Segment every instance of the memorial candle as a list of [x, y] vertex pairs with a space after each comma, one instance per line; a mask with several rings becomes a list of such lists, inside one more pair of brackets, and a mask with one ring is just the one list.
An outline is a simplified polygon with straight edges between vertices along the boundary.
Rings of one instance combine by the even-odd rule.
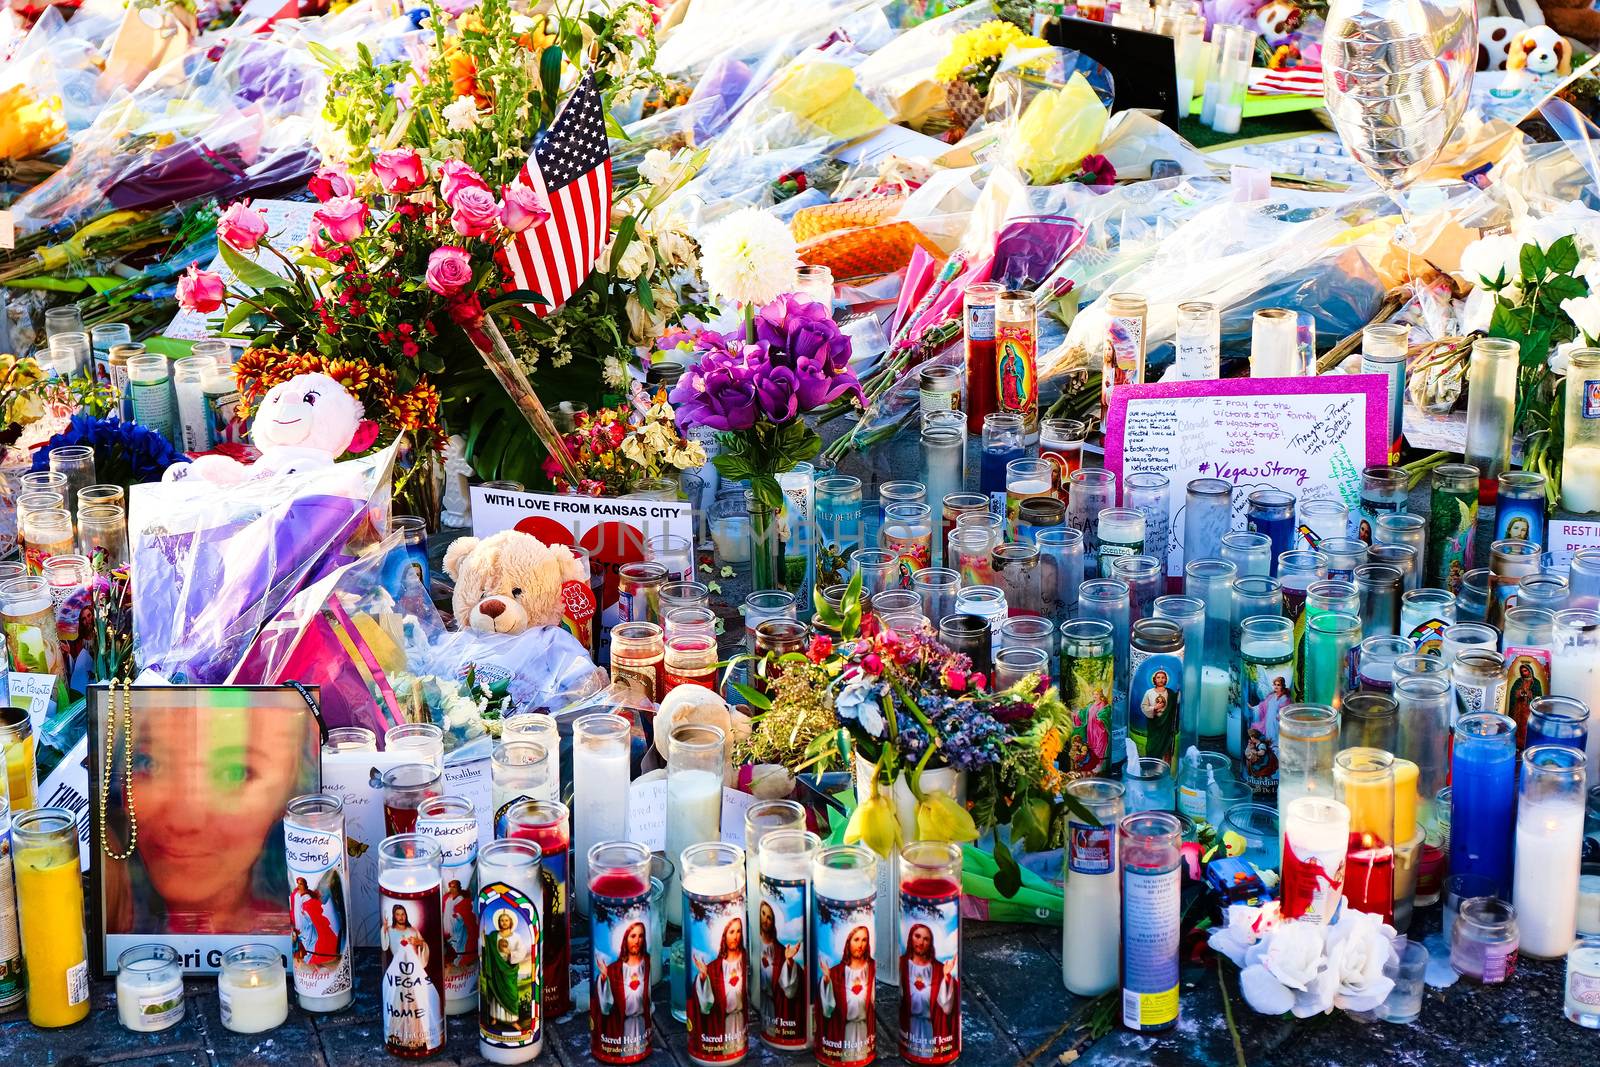
[[352, 951], [350, 928], [349, 879], [343, 801], [338, 795], [308, 794], [290, 799], [284, 815], [285, 861], [289, 877], [290, 912], [296, 931], [313, 930], [314, 936], [301, 935], [301, 949], [293, 958], [295, 987], [302, 1009], [313, 1012], [332, 1012], [344, 1009], [353, 1000]]
[[58, 807], [41, 807], [18, 813], [11, 828], [17, 909], [27, 988], [28, 1019], [34, 1026], [50, 1028], [72, 1025], [89, 1014], [89, 980], [76, 820], [70, 810]]
[[1576, 936], [1578, 892], [1584, 837], [1583, 833], [1586, 759], [1583, 753], [1564, 746], [1548, 745], [1526, 748], [1522, 757], [1515, 839], [1515, 871], [1512, 900], [1519, 917], [1522, 953], [1537, 958], [1550, 959], [1566, 955]]
[[183, 974], [178, 953], [169, 946], [157, 944], [133, 946], [122, 952], [117, 960], [116, 1001], [119, 1020], [123, 1027], [135, 1033], [152, 1033], [169, 1029], [183, 1020], [185, 1013]]
[[1122, 916], [1121, 959], [1121, 1025], [1133, 1031], [1165, 1030], [1177, 1025], [1179, 1015], [1179, 957], [1181, 894], [1181, 867], [1180, 852], [1182, 824], [1172, 813], [1152, 811], [1125, 816], [1118, 826]]
[[[747, 908], [745, 928], [753, 956], [758, 948], [757, 937], [764, 931], [760, 911], [762, 900], [760, 873], [761, 842], [768, 835], [783, 830], [804, 830], [806, 822], [805, 810], [798, 802], [786, 799], [756, 801], [745, 812], [743, 841], [746, 859], [746, 873], [745, 877]], [[764, 983], [752, 980], [750, 991], [752, 1010], [760, 1010], [765, 994]]]
[[569, 814], [567, 806], [557, 801], [535, 800], [512, 805], [506, 816], [508, 839], [531, 841], [540, 848], [540, 880], [542, 888], [542, 996], [544, 1013], [547, 1018], [560, 1018], [572, 1009], [570, 971], [572, 880]]
[[961, 846], [950, 842], [920, 841], [905, 845], [898, 856], [898, 955], [901, 1002], [898, 1039], [901, 1058], [912, 1065], [947, 1065], [960, 1057], [962, 1046], [962, 1016], [960, 990], [965, 969], [961, 967]]
[[583, 858], [582, 868], [587, 879], [584, 898], [591, 915], [593, 950], [590, 973], [589, 1010], [590, 1052], [597, 1062], [616, 1065], [637, 1063], [650, 1056], [652, 1022], [652, 987], [662, 961], [653, 960], [650, 951], [650, 851], [636, 842], [610, 840], [595, 844]]
[[702, 841], [683, 849], [678, 866], [683, 898], [679, 905], [685, 946], [684, 991], [687, 1008], [689, 1060], [704, 1067], [743, 1060], [747, 1050], [746, 1019], [753, 1007], [750, 996], [750, 970], [744, 924], [746, 912], [745, 859], [742, 847], [715, 841]]
[[382, 925], [382, 959], [383, 971], [381, 1003], [386, 1047], [390, 1054], [404, 1058], [428, 1058], [441, 1053], [446, 1039], [441, 883], [441, 849], [432, 839], [413, 832], [388, 836], [379, 844], [379, 912]]
[[1452, 752], [1452, 795], [1450, 861], [1452, 873], [1479, 875], [1489, 880], [1503, 897], [1511, 893], [1512, 837], [1515, 812], [1516, 726], [1510, 718], [1496, 713], [1482, 712], [1462, 716], [1456, 724]]
[[[458, 796], [430, 797], [419, 806], [415, 833], [436, 842], [441, 852], [441, 885], [442, 911], [447, 943], [459, 948], [459, 937], [474, 940], [478, 885], [477, 870], [479, 829], [476, 812], [470, 799]], [[479, 988], [476, 945], [473, 951], [455, 951], [444, 964], [445, 1014], [455, 1015], [473, 1012], [478, 1008]]]
[[515, 1064], [531, 1062], [541, 1054], [546, 1015], [541, 994], [542, 952], [545, 946], [540, 848], [530, 840], [507, 839], [488, 843], [477, 856], [476, 907], [478, 941], [476, 959], [482, 975], [478, 997], [479, 1055], [492, 1064]]
[[1095, 819], [1085, 823], [1078, 814], [1069, 813], [1064, 868], [1063, 954], [1062, 965], [1063, 982], [1068, 991], [1080, 996], [1097, 997], [1117, 987], [1121, 925], [1120, 875], [1117, 862], [1117, 826], [1123, 814], [1123, 784], [1098, 778], [1088, 778], [1068, 783], [1067, 794]]
[[[672, 728], [668, 743], [667, 807], [666, 818], [666, 854], [674, 863], [691, 845], [719, 839], [724, 772], [726, 763], [726, 739], [722, 729], [710, 725], [686, 724]], [[683, 926], [681, 874], [676, 872], [666, 888], [666, 916], [669, 924]]]
[[1284, 918], [1297, 918], [1323, 925], [1330, 924], [1342, 895], [1350, 833], [1350, 811], [1344, 803], [1322, 796], [1304, 796], [1292, 800], [1284, 810], [1283, 829], [1282, 911]]
[[814, 935], [816, 939], [813, 996], [817, 1063], [822, 1067], [854, 1067], [871, 1062], [876, 1056], [875, 987], [878, 976], [874, 910], [877, 892], [877, 856], [867, 847], [858, 844], [821, 848], [813, 864]]
[[1555, 613], [1552, 631], [1550, 694], [1575, 698], [1588, 706], [1591, 717], [1586, 745], [1588, 785], [1592, 787], [1600, 780], [1596, 765], [1600, 760], [1600, 724], [1593, 720], [1600, 715], [1600, 611], [1584, 608], [1570, 608]]
[[[1333, 707], [1323, 704], [1299, 703], [1280, 708], [1277, 713], [1278, 754], [1279, 763], [1278, 808], [1283, 813], [1293, 800], [1303, 796], [1333, 797], [1333, 762], [1340, 747], [1340, 714]], [[1280, 848], [1284, 822], [1280, 819]]]
[[758, 880], [746, 890], [755, 898], [754, 913], [758, 915], [751, 950], [760, 977], [752, 985], [759, 996], [762, 1040], [772, 1048], [791, 1051], [810, 1048], [812, 942], [810, 933], [812, 867], [821, 845], [817, 835], [801, 828], [771, 829], [759, 837]]
[[1393, 921], [1395, 786], [1392, 754], [1373, 748], [1347, 748], [1336, 755], [1334, 776], [1336, 796], [1350, 811], [1350, 828], [1346, 861], [1344, 893], [1348, 904], [1355, 909], [1380, 916], [1386, 924]]
[[254, 1034], [274, 1029], [286, 1022], [288, 1011], [287, 982], [280, 952], [276, 947], [263, 944], [243, 944], [223, 952], [217, 983], [220, 1016], [223, 1027], [233, 1033]]
[[423, 800], [442, 794], [442, 776], [440, 770], [430, 763], [404, 763], [386, 770], [382, 776], [385, 831], [387, 835], [408, 834], [414, 830], [419, 808]]
[[630, 724], [624, 717], [609, 713], [583, 715], [573, 723], [573, 837], [577, 865], [573, 879], [579, 911], [587, 914], [589, 909], [587, 856], [590, 850], [603, 841], [624, 840], [627, 835], [630, 735]]

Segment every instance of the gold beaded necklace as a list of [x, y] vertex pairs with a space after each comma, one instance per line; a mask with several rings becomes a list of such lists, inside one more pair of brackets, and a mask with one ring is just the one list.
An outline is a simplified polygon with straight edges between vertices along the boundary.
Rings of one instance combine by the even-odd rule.
[[[100, 782], [100, 846], [103, 853], [112, 860], [125, 861], [131, 858], [137, 846], [138, 828], [134, 802], [133, 770], [134, 748], [134, 727], [131, 696], [132, 681], [126, 678], [109, 682], [105, 749]], [[111, 782], [114, 775], [118, 726], [117, 694], [120, 684], [122, 697], [121, 714], [125, 736], [124, 769], [124, 803], [129, 825], [129, 837], [126, 849], [119, 854], [110, 848], [106, 829]]]

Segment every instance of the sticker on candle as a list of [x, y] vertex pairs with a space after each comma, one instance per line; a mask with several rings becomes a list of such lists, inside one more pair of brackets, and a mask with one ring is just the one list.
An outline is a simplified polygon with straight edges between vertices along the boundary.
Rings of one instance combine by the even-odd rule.
[[411, 892], [380, 885], [379, 905], [383, 918], [383, 954], [382, 999], [386, 1045], [391, 1053], [411, 1057], [432, 1056], [442, 1049], [445, 1036], [443, 945], [440, 926], [439, 888], [436, 884]]
[[1505, 649], [1503, 655], [1505, 686], [1502, 691], [1500, 711], [1513, 720], [1517, 729], [1517, 745], [1519, 750], [1525, 746], [1527, 726], [1532, 702], [1550, 693], [1551, 653], [1548, 648], [1512, 646]]
[[594, 953], [591, 987], [591, 1051], [596, 1059], [609, 1064], [630, 1064], [647, 1058], [650, 1048], [651, 985], [655, 978], [649, 948], [648, 929], [650, 910], [648, 894], [613, 897], [604, 895], [598, 886], [592, 886], [590, 898]]
[[857, 1067], [875, 1059], [875, 992], [876, 974], [873, 896], [854, 900], [837, 900], [818, 893], [815, 898], [818, 971], [816, 1060], [823, 1067]]
[[747, 1050], [746, 1026], [749, 976], [744, 937], [745, 900], [743, 892], [709, 894], [690, 892], [685, 879], [685, 919], [688, 1032], [688, 1056], [698, 1063], [732, 1062], [744, 1058]]
[[808, 962], [810, 958], [807, 943], [808, 882], [803, 879], [780, 879], [762, 875], [759, 880], [760, 902], [760, 952], [758, 961], [762, 1012], [762, 1036], [767, 1043], [781, 1049], [805, 1049], [808, 1044]]
[[923, 1065], [947, 1064], [955, 1060], [960, 1052], [961, 1019], [959, 949], [960, 940], [959, 885], [934, 882], [927, 894], [914, 882], [902, 885], [899, 900], [899, 987], [901, 991], [899, 1014], [901, 1056], [909, 1063]]
[[489, 1046], [502, 1049], [525, 1048], [541, 1040], [543, 984], [539, 966], [541, 930], [539, 908], [525, 893], [501, 881], [482, 886], [477, 898], [481, 937], [477, 950], [481, 973], [479, 1023], [481, 1040]]
[[345, 840], [341, 830], [320, 829], [294, 823], [286, 819], [284, 823], [285, 859], [290, 881], [290, 916], [293, 927], [292, 961], [296, 994], [302, 998], [322, 999], [335, 998], [353, 989], [349, 939], [350, 927], [346, 894]]

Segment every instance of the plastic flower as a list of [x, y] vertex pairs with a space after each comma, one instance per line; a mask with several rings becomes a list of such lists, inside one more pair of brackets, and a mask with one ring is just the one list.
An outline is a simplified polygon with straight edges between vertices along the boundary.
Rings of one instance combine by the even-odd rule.
[[807, 413], [850, 393], [864, 405], [865, 401], [858, 379], [848, 367], [852, 344], [832, 320], [830, 308], [801, 296], [791, 294], [774, 301], [761, 309], [755, 320], [757, 340], [767, 343], [768, 357], [776, 378], [778, 370], [788, 370], [792, 377], [797, 411]]
[[958, 843], [976, 841], [980, 835], [971, 814], [954, 797], [940, 791], [930, 791], [924, 794], [917, 807], [916, 820], [918, 838], [924, 840], [948, 841]]
[[742, 304], [763, 304], [794, 288], [798, 259], [795, 240], [788, 227], [776, 217], [759, 208], [749, 207], [735, 212], [706, 229], [701, 246], [701, 259], [703, 276], [710, 290], [720, 298]]
[[394, 149], [377, 153], [372, 164], [372, 170], [386, 194], [401, 195], [412, 192], [422, 187], [426, 177], [420, 154], [408, 149]]
[[901, 846], [902, 838], [898, 817], [893, 800], [880, 792], [878, 784], [874, 779], [870, 796], [859, 803], [848, 821], [843, 838], [845, 844], [860, 842], [865, 844], [880, 856], [887, 858]]
[[1339, 921], [1327, 931], [1327, 967], [1336, 980], [1335, 1006], [1354, 1012], [1371, 1011], [1387, 998], [1394, 985], [1393, 980], [1384, 975], [1384, 967], [1395, 955], [1393, 943], [1395, 931], [1378, 916], [1355, 910], [1346, 906]]
[[189, 458], [158, 432], [136, 423], [122, 421], [116, 417], [98, 418], [85, 414], [73, 415], [66, 428], [33, 453], [33, 470], [49, 471], [49, 455], [57, 446], [86, 445], [94, 449], [97, 479], [112, 484], [128, 485], [159, 480], [172, 464], [188, 462]]
[[886, 727], [880, 704], [880, 691], [877, 685], [865, 679], [857, 678], [846, 683], [835, 698], [835, 712], [841, 720], [858, 723], [869, 736], [881, 739]]
[[176, 297], [179, 304], [184, 310], [201, 313], [209, 313], [217, 310], [222, 306], [225, 292], [223, 280], [219, 274], [201, 269], [192, 264], [176, 283]]
[[683, 424], [728, 432], [746, 431], [754, 426], [761, 414], [758, 410], [757, 381], [766, 371], [764, 352], [756, 352], [753, 362], [746, 351], [731, 348], [720, 336], [707, 331], [701, 335], [701, 343], [709, 346], [704, 357], [680, 380], [671, 393], [671, 399]]
[[463, 289], [472, 279], [470, 255], [463, 249], [453, 246], [445, 246], [435, 250], [430, 254], [424, 280], [429, 289], [442, 296], [451, 296]]
[[249, 206], [248, 201], [239, 201], [229, 206], [219, 219], [217, 227], [219, 239], [238, 251], [245, 252], [254, 251], [267, 233], [268, 226], [264, 213]]
[[371, 213], [365, 203], [350, 196], [338, 196], [327, 201], [313, 214], [313, 218], [320, 224], [328, 239], [336, 244], [347, 244], [362, 234]]

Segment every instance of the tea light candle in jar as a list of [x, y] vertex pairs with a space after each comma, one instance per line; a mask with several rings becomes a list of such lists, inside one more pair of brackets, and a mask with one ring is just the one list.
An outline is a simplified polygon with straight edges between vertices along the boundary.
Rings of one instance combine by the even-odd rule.
[[1564, 1013], [1568, 1020], [1588, 1029], [1600, 1029], [1600, 936], [1586, 936], [1579, 938], [1567, 955]]
[[286, 973], [281, 954], [273, 946], [262, 944], [244, 944], [224, 952], [218, 983], [222, 1025], [232, 1032], [250, 1034], [274, 1029], [287, 1021], [288, 999]]
[[139, 945], [126, 950], [119, 955], [116, 982], [116, 998], [119, 1022], [130, 1031], [145, 1033], [162, 1031], [171, 1028], [184, 1018], [185, 1008], [182, 971], [177, 952], [166, 945]]

